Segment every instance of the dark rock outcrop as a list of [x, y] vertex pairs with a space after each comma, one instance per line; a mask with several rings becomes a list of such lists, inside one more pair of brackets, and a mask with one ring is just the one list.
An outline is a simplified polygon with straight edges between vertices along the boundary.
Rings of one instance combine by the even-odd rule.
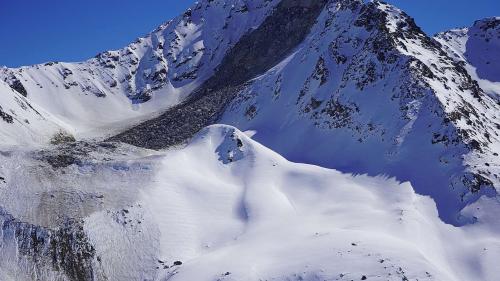
[[258, 28], [243, 36], [224, 58], [213, 76], [209, 79], [183, 103], [174, 107], [157, 118], [147, 121], [120, 134], [111, 138], [112, 141], [119, 141], [142, 147], [153, 149], [160, 149], [183, 143], [204, 127], [214, 123], [229, 102], [233, 100], [239, 89], [245, 82], [268, 70], [286, 57], [296, 47], [303, 41], [326, 4], [327, 0], [283, 0]]
[[[50, 229], [43, 227], [20, 221], [2, 209], [0, 207], [0, 216], [1, 238], [4, 245], [15, 244], [19, 255], [18, 259], [24, 259], [33, 264], [35, 269], [39, 270], [47, 265], [57, 272], [61, 272], [68, 280], [80, 281], [95, 280], [94, 264], [97, 260], [94, 247], [90, 244], [85, 233], [81, 222], [74, 220], [69, 220], [63, 225], [56, 229]], [[41, 272], [34, 272], [38, 276]]]

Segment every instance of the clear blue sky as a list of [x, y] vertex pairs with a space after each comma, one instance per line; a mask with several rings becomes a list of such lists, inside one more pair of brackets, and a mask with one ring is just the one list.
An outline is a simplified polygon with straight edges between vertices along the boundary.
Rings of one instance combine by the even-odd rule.
[[123, 47], [138, 37], [146, 34], [154, 29], [162, 23], [181, 13], [196, 1], [190, 0], [0, 0], [0, 65], [6, 65], [12, 67], [40, 63], [50, 61], [80, 61], [92, 57], [100, 52]]
[[[0, 0], [0, 64], [12, 67], [52, 61], [81, 61], [103, 51], [123, 47], [136, 38], [149, 32], [162, 23], [181, 13], [195, 1], [193, 0]], [[429, 34], [455, 27], [468, 26], [476, 19], [492, 16], [500, 16], [500, 0], [388, 0], [415, 18], [417, 23]]]
[[435, 33], [457, 27], [464, 27], [472, 25], [475, 20], [482, 19], [488, 17], [500, 16], [500, 0], [384, 0], [387, 2], [399, 7], [415, 19], [416, 23], [426, 32], [430, 35], [434, 35]]

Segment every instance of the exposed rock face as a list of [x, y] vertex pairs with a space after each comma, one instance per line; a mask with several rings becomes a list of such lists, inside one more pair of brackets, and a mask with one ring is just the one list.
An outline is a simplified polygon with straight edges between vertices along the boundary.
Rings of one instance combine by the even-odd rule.
[[[0, 249], [0, 253], [4, 259], [3, 264], [7, 264], [9, 259], [18, 259], [18, 263], [25, 264], [26, 268], [24, 272], [27, 276], [32, 276], [33, 280], [44, 280], [51, 279], [77, 281], [106, 280], [105, 276], [100, 276], [95, 270], [98, 266], [95, 250], [88, 240], [80, 222], [72, 220], [68, 221], [62, 226], [56, 229], [50, 229], [19, 221], [0, 208], [1, 241], [3, 245]], [[19, 254], [12, 256], [13, 250]], [[59, 272], [55, 277], [54, 272]]]
[[[0, 248], [0, 276], [14, 276], [16, 281], [91, 281], [125, 280], [142, 280], [138, 276], [152, 279], [155, 275], [156, 246], [154, 229], [150, 229], [149, 221], [143, 219], [142, 208], [134, 203], [138, 193], [151, 179], [151, 166], [149, 162], [140, 158], [143, 151], [132, 147], [102, 143], [73, 142], [60, 144], [41, 151], [0, 151]], [[94, 229], [91, 216], [96, 216], [105, 223]], [[126, 268], [131, 270], [124, 273], [116, 268]], [[130, 242], [121, 237], [135, 237]], [[117, 251], [128, 258], [116, 255]], [[131, 276], [129, 272], [135, 272], [137, 276]], [[139, 161], [131, 160], [137, 156]]]
[[225, 57], [213, 76], [209, 79], [183, 103], [171, 109], [159, 117], [145, 122], [110, 139], [114, 141], [120, 141], [146, 148], [159, 149], [183, 143], [204, 127], [213, 123], [218, 119], [228, 103], [232, 101], [242, 84], [267, 70], [280, 61], [302, 42], [309, 32], [326, 3], [324, 0], [305, 1], [301, 0], [284, 0], [279, 3], [273, 12], [257, 29], [242, 37]]

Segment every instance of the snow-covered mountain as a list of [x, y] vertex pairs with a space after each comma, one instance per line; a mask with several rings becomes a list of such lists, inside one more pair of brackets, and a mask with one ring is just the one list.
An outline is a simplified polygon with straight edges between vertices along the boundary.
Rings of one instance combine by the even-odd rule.
[[83, 280], [434, 280], [493, 281], [500, 278], [497, 262], [500, 257], [500, 199], [500, 64], [500, 17], [476, 21], [472, 27], [442, 32], [431, 38], [404, 12], [383, 2], [355, 0], [201, 0], [183, 14], [120, 50], [105, 52], [82, 63], [49, 63], [0, 71], [0, 280]]
[[[471, 78], [462, 63], [454, 61], [439, 43], [426, 36], [406, 14], [391, 6], [381, 3], [362, 4], [358, 1], [332, 1], [319, 18], [307, 39], [285, 60], [244, 87], [225, 113], [220, 122], [234, 125], [241, 129], [257, 131], [255, 138], [291, 160], [322, 165], [349, 172], [392, 175], [403, 181], [411, 181], [418, 193], [432, 196], [436, 200], [443, 219], [449, 222], [456, 221], [456, 213], [468, 203], [475, 200], [479, 194], [496, 193], [492, 187], [500, 188], [498, 163], [500, 122], [500, 105]], [[488, 73], [499, 75], [500, 67], [491, 66]], [[483, 33], [493, 33], [487, 29]]]
[[162, 25], [145, 37], [137, 40], [120, 50], [104, 52], [87, 61], [79, 63], [68, 63], [50, 62], [43, 64], [12, 69], [6, 68], [0, 69], [0, 79], [8, 83], [12, 88], [52, 114], [65, 124], [69, 133], [80, 136], [110, 135], [109, 128], [125, 128], [141, 120], [150, 118], [156, 112], [162, 111], [180, 102], [210, 76], [228, 51], [244, 34], [260, 25], [278, 1], [260, 0], [245, 1], [237, 0], [223, 1], [200, 1], [180, 16]]
[[[403, 181], [411, 181], [417, 192], [431, 196], [437, 201], [441, 216], [446, 222], [462, 224], [468, 220], [459, 216], [460, 209], [485, 194], [495, 196], [500, 183], [498, 174], [499, 134], [500, 106], [469, 74], [463, 64], [450, 57], [443, 45], [425, 35], [410, 17], [395, 7], [379, 2], [364, 3], [356, 0], [328, 1], [317, 21], [311, 22], [310, 32], [300, 44], [292, 47], [283, 59], [244, 81], [227, 77], [224, 73], [236, 73], [246, 49], [246, 38], [268, 42], [270, 32], [281, 34], [278, 12], [274, 12], [262, 25], [240, 41], [219, 67], [222, 71], [218, 71], [185, 102], [162, 115], [139, 125], [111, 139], [151, 148], [160, 148], [183, 142], [204, 126], [217, 122], [233, 125], [241, 129], [256, 131], [256, 139], [293, 161], [317, 164], [346, 172], [365, 173], [372, 175], [387, 174]], [[227, 86], [217, 84], [210, 81], [226, 81]]]
[[437, 34], [435, 38], [443, 45], [449, 56], [464, 66], [464, 67], [473, 79], [477, 81], [482, 89], [498, 102], [500, 99], [500, 76], [498, 72], [500, 65], [499, 59], [500, 55], [500, 21], [500, 17], [496, 17], [477, 21], [474, 24], [471, 28], [467, 28], [457, 29]]

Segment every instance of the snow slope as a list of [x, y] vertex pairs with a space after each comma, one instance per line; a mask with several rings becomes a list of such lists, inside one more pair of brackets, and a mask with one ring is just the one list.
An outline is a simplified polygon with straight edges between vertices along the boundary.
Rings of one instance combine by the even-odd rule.
[[12, 145], [16, 145], [21, 146], [25, 145], [36, 146], [42, 143], [46, 143], [56, 134], [65, 131], [63, 124], [41, 108], [11, 88], [4, 82], [0, 80], [0, 142], [3, 146]]
[[225, 112], [220, 122], [233, 125], [243, 130], [256, 130], [256, 139], [289, 159], [298, 162], [311, 163], [352, 173], [387, 174], [403, 181], [411, 181], [418, 193], [428, 195], [436, 200], [441, 217], [446, 221], [459, 224], [465, 222], [458, 216], [459, 210], [483, 194], [495, 195], [499, 186], [498, 154], [500, 150], [498, 121], [500, 106], [483, 91], [461, 66], [448, 56], [438, 43], [426, 36], [405, 13], [394, 7], [380, 2], [353, 1], [331, 1], [318, 20], [307, 39], [286, 59], [272, 69], [248, 83]]
[[[168, 280], [363, 280], [363, 275], [369, 280], [493, 280], [500, 274], [494, 262], [500, 252], [500, 241], [494, 232], [486, 231], [480, 224], [461, 229], [446, 225], [438, 218], [434, 202], [430, 198], [417, 195], [408, 183], [400, 184], [391, 179], [349, 175], [314, 166], [289, 162], [274, 152], [257, 143], [233, 127], [215, 125], [204, 129], [185, 149], [168, 152], [158, 173], [157, 184], [143, 194], [144, 206], [150, 206], [160, 225], [160, 259], [168, 264], [176, 260], [184, 261], [183, 266], [165, 269]], [[491, 200], [492, 205], [498, 208], [499, 201]], [[472, 259], [480, 264], [470, 263]]]
[[469, 73], [487, 93], [497, 100], [500, 100], [500, 75], [498, 74], [500, 67], [499, 56], [500, 58], [500, 17], [477, 20], [471, 28], [455, 29], [437, 34], [435, 37], [445, 48], [452, 58], [462, 63]]
[[146, 36], [119, 50], [104, 52], [85, 62], [73, 63], [50, 62], [43, 64], [12, 69], [4, 68], [0, 69], [0, 80], [4, 80], [14, 89], [68, 125], [77, 138], [107, 135], [143, 120], [180, 102], [212, 74], [227, 52], [243, 35], [260, 24], [278, 1], [257, 0], [253, 1], [229, 0], [199, 1], [182, 15], [162, 25]]
[[[72, 165], [54, 170], [28, 153], [16, 152], [7, 157], [16, 158], [22, 169], [10, 170], [0, 186], [4, 193], [1, 204], [5, 207], [0, 216], [2, 228], [0, 254], [0, 275], [6, 280], [30, 280], [35, 268], [39, 280], [72, 280], [69, 273], [84, 272], [79, 280], [366, 280], [413, 280], [494, 281], [500, 276], [496, 261], [500, 258], [500, 225], [494, 215], [500, 209], [500, 201], [484, 198], [464, 211], [466, 216], [476, 216], [478, 223], [461, 228], [444, 224], [438, 217], [436, 206], [431, 198], [416, 194], [409, 183], [398, 183], [393, 179], [346, 174], [316, 166], [290, 162], [231, 126], [213, 125], [201, 131], [186, 147], [173, 149], [160, 153], [126, 147], [91, 149], [93, 154]], [[51, 270], [52, 261], [33, 265], [33, 261], [43, 261], [43, 246], [49, 239], [57, 250], [65, 240], [56, 226], [61, 209], [69, 208], [82, 225], [76, 246], [83, 250], [92, 245], [85, 259], [75, 265], [76, 271], [69, 271], [62, 265], [59, 271]], [[24, 224], [13, 224], [6, 213], [43, 227], [34, 237]], [[39, 252], [25, 250], [31, 245], [41, 245]], [[8, 198], [29, 198], [22, 201]], [[68, 181], [76, 184], [69, 188]]]

